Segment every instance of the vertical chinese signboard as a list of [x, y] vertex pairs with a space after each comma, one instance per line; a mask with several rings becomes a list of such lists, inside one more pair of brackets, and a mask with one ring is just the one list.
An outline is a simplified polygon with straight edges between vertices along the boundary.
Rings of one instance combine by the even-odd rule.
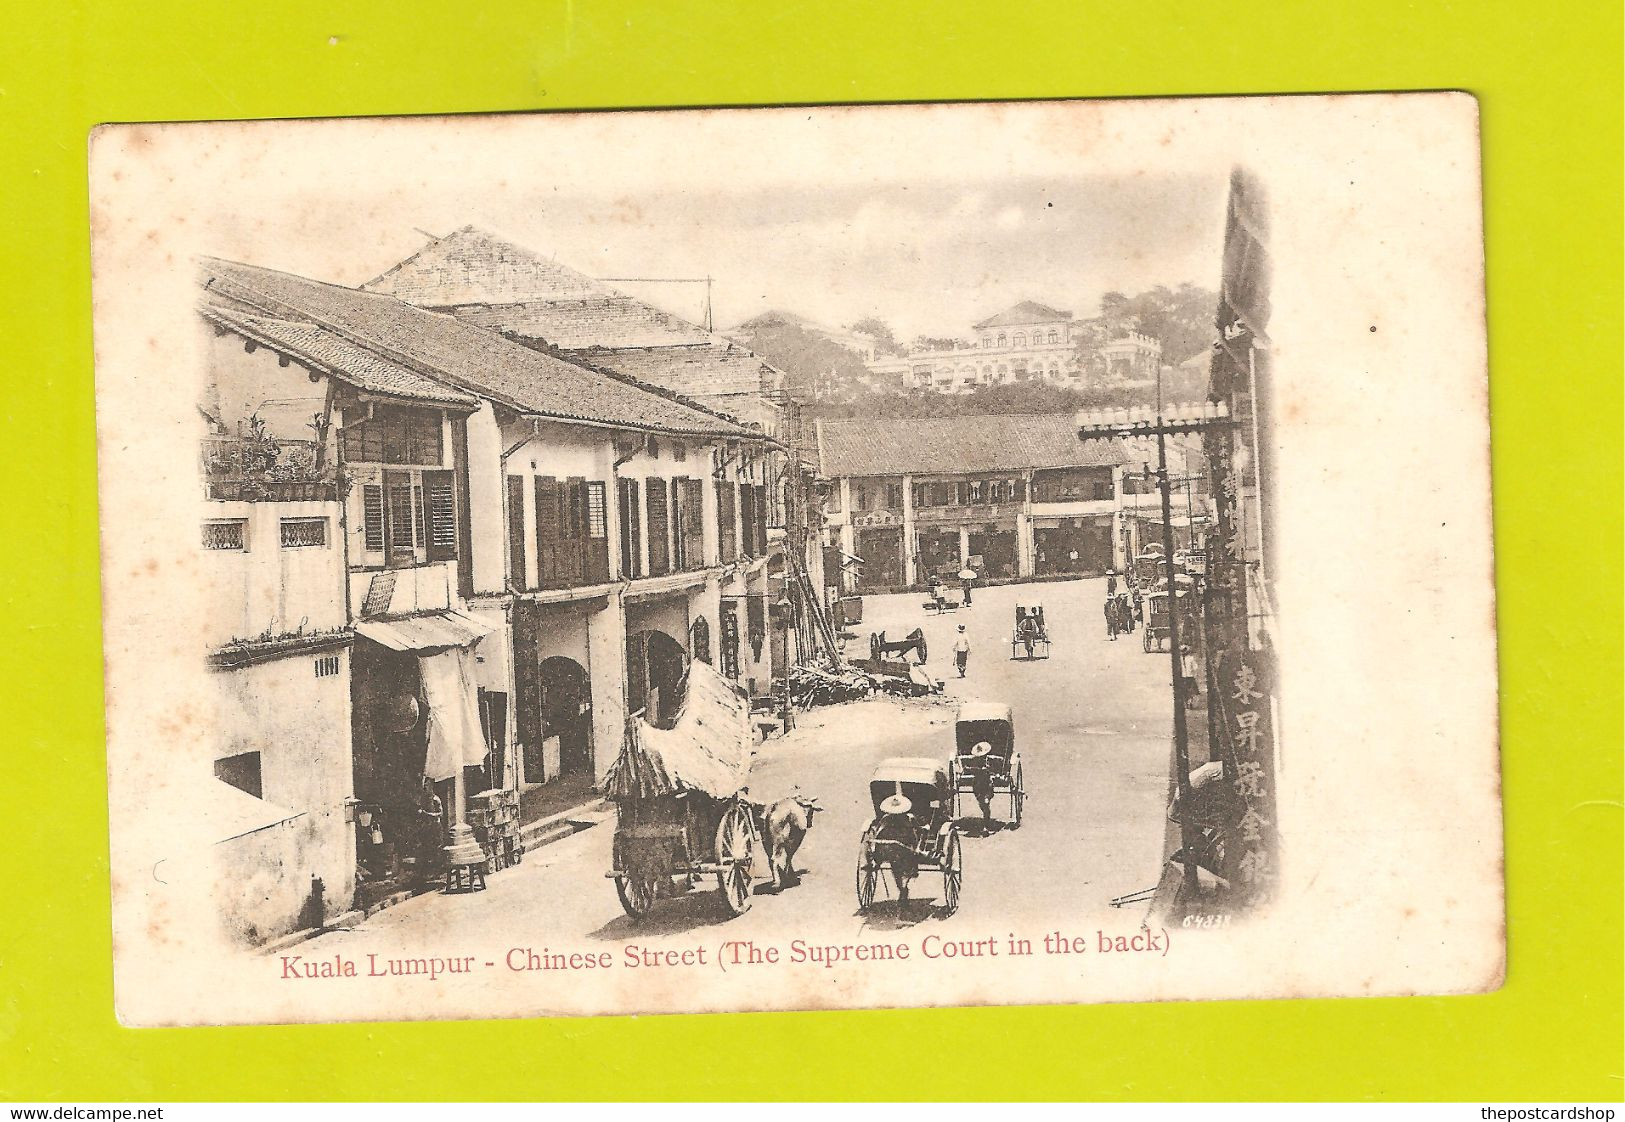
[[1260, 363], [1269, 315], [1269, 271], [1266, 212], [1260, 185], [1239, 169], [1231, 177], [1215, 347], [1209, 381], [1209, 400], [1224, 403], [1237, 424], [1211, 428], [1204, 433], [1204, 451], [1211, 475], [1215, 539], [1209, 542], [1203, 605], [1207, 644], [1209, 756], [1223, 764], [1224, 776], [1238, 797], [1224, 831], [1222, 867], [1232, 910], [1245, 912], [1268, 901], [1274, 892], [1280, 857], [1277, 829], [1276, 662], [1269, 638], [1274, 629], [1254, 626], [1269, 611], [1262, 585], [1267, 457], [1258, 445]]

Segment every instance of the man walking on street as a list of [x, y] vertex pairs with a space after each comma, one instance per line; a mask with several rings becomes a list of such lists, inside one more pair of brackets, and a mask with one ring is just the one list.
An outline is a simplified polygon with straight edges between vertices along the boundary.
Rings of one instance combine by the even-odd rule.
[[955, 662], [959, 678], [965, 678], [970, 647], [965, 625], [961, 624], [958, 628], [958, 637], [954, 647]]

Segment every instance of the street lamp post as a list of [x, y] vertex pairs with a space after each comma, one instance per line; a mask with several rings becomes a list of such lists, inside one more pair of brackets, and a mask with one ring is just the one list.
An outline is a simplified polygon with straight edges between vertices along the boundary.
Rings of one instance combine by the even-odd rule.
[[1197, 434], [1211, 428], [1234, 427], [1225, 404], [1208, 402], [1162, 409], [1159, 378], [1158, 406], [1154, 415], [1142, 409], [1084, 412], [1075, 418], [1079, 440], [1156, 436], [1158, 457], [1157, 476], [1162, 515], [1162, 532], [1168, 603], [1170, 669], [1172, 682], [1175, 773], [1184, 886], [1191, 896], [1198, 890], [1197, 833], [1192, 814], [1188, 737], [1184, 700], [1181, 689], [1182, 674], [1173, 541], [1171, 483], [1167, 467], [1166, 439], [1168, 435]]

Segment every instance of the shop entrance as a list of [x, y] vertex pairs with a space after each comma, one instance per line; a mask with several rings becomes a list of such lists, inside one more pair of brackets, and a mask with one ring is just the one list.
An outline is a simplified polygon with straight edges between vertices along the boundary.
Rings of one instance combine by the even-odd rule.
[[972, 557], [981, 557], [979, 571], [983, 578], [1002, 579], [1015, 578], [1017, 571], [1017, 536], [1014, 529], [989, 528], [969, 533], [969, 551]]
[[901, 550], [902, 528], [861, 529], [857, 535], [857, 553], [864, 561], [859, 570], [858, 587], [860, 591], [874, 591], [899, 588], [905, 583]]
[[688, 665], [688, 654], [676, 639], [662, 631], [650, 629], [630, 634], [626, 642], [626, 663], [629, 707], [632, 711], [643, 710], [644, 719], [657, 727], [670, 728], [674, 723], [683, 701], [683, 685]]
[[960, 539], [958, 527], [945, 529], [920, 529], [917, 534], [918, 552], [916, 562], [917, 583], [923, 585], [928, 584], [931, 577], [936, 576], [952, 584], [957, 578], [957, 574], [963, 567], [960, 554]]
[[556, 655], [542, 661], [540, 667], [540, 703], [544, 739], [558, 738], [557, 774], [565, 777], [592, 773], [591, 728], [592, 699], [590, 680], [586, 669], [573, 659]]
[[1036, 528], [1034, 532], [1035, 570], [1036, 575], [1100, 574], [1112, 565], [1111, 524], [1109, 518], [1077, 522], [1064, 518], [1057, 526]]

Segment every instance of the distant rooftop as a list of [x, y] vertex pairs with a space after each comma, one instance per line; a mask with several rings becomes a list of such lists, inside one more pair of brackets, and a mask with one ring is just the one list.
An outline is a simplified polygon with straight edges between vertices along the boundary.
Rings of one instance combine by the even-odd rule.
[[952, 474], [982, 471], [1011, 471], [1048, 468], [1114, 466], [1127, 461], [1119, 441], [1079, 440], [1073, 413], [962, 416], [941, 418], [821, 420], [817, 426], [820, 470], [824, 478], [913, 474]]

